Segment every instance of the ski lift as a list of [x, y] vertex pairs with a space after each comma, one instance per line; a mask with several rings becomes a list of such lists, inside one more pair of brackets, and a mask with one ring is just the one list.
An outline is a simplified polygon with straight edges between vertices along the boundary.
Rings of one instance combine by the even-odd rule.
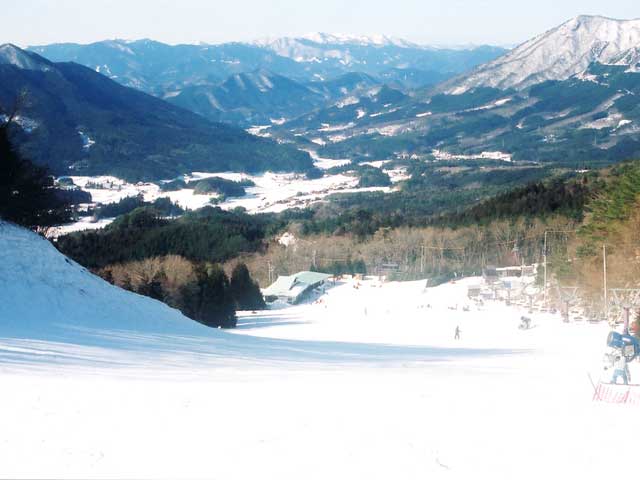
[[562, 287], [557, 285], [558, 296], [561, 301], [563, 305], [562, 316], [565, 323], [569, 323], [570, 307], [577, 298], [578, 294], [578, 287]]

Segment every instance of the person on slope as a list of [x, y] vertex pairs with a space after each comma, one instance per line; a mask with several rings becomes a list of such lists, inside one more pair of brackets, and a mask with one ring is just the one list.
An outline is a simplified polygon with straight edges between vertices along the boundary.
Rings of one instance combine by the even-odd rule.
[[630, 376], [628, 367], [626, 359], [622, 354], [617, 353], [614, 358], [614, 363], [613, 367], [614, 369], [613, 376], [611, 382], [613, 384], [617, 384], [618, 378], [622, 378], [624, 385], [629, 385]]
[[454, 337], [454, 340], [460, 340], [460, 337], [461, 331], [459, 326], [456, 326]]

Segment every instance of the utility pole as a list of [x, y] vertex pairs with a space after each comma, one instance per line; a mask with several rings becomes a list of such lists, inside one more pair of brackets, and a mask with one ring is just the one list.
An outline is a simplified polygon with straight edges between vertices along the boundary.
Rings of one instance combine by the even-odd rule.
[[313, 268], [316, 269], [317, 267], [316, 260], [317, 250], [314, 249], [313, 251], [312, 262]]
[[268, 274], [269, 284], [271, 285], [273, 282], [272, 277], [273, 273], [273, 269], [272, 265], [270, 261], [268, 261]]
[[421, 251], [420, 270], [421, 274], [424, 273], [425, 265], [425, 247], [423, 244], [421, 247]]
[[544, 273], [543, 298], [544, 298], [543, 302], [544, 308], [547, 308], [547, 237], [548, 231], [545, 231], [544, 238], [544, 249], [543, 253], [544, 263]]
[[604, 292], [603, 290], [604, 296], [603, 294], [604, 302], [604, 312], [608, 322], [608, 304], [607, 281], [607, 269], [606, 248], [606, 244], [603, 244], [603, 286]]

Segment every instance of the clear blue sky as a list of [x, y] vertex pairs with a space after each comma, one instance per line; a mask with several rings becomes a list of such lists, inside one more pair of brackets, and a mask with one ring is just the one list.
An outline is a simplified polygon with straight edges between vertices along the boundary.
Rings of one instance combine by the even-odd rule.
[[150, 38], [170, 43], [196, 43], [200, 41], [214, 43], [317, 32], [367, 34], [385, 34], [427, 44], [516, 44], [580, 14], [596, 14], [616, 18], [640, 18], [640, 0], [530, 0], [525, 2], [516, 0], [218, 0], [2, 0], [0, 43], [11, 42], [22, 46], [60, 42], [77, 42], [84, 43], [111, 38], [137, 39]]

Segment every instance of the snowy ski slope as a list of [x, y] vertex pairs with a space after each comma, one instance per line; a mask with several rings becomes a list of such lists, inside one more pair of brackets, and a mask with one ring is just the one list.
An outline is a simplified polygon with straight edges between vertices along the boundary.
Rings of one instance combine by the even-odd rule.
[[[0, 478], [115, 478], [328, 479], [605, 478], [625, 474], [636, 450], [633, 440], [639, 424], [634, 408], [594, 403], [586, 372], [597, 370], [608, 330], [603, 325], [565, 324], [552, 315], [534, 315], [532, 331], [517, 330], [521, 310], [496, 303], [464, 311], [466, 287], [478, 281], [474, 278], [425, 290], [424, 282], [388, 283], [346, 281], [335, 285], [316, 304], [240, 315], [239, 328], [232, 333], [207, 329], [157, 302], [115, 289], [57, 253], [53, 247], [29, 232], [4, 224], [0, 228]], [[461, 341], [452, 340], [456, 325], [462, 329]]]

